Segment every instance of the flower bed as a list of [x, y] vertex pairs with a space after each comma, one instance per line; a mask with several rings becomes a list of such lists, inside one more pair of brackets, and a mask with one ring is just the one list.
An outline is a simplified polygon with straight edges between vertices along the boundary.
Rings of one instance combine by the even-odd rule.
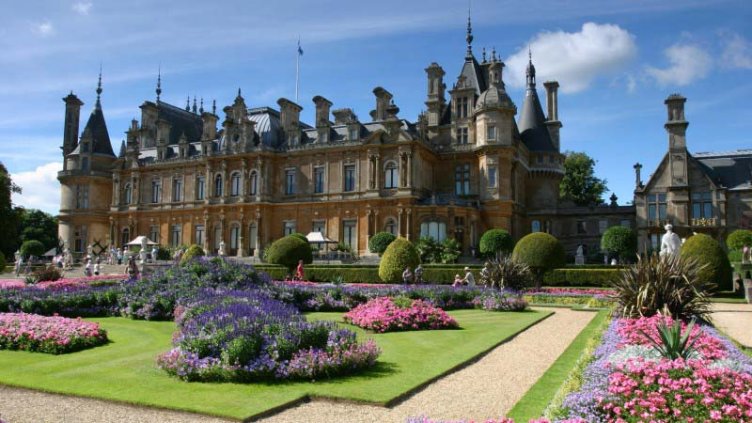
[[51, 316], [55, 314], [71, 317], [102, 316], [120, 316], [120, 310], [118, 303], [122, 290], [119, 285], [103, 285], [101, 286], [89, 286], [70, 289], [40, 289], [32, 287], [0, 290], [0, 312], [23, 312]]
[[514, 292], [496, 291], [492, 291], [481, 294], [473, 300], [473, 304], [477, 308], [489, 311], [524, 311], [528, 305], [527, 301], [518, 293]]
[[662, 358], [640, 331], [644, 331], [654, 337], [661, 317], [635, 319], [615, 319], [604, 334], [601, 344], [594, 353], [592, 362], [584, 370], [580, 390], [565, 397], [561, 413], [554, 413], [557, 417], [570, 418], [578, 417], [587, 421], [610, 422], [662, 421], [749, 421], [752, 417], [752, 360], [741, 352], [729, 341], [707, 326], [693, 328], [690, 337], [697, 350], [687, 360]]
[[434, 306], [430, 303], [419, 299], [414, 300], [404, 297], [393, 298], [389, 297], [378, 297], [354, 308], [343, 316], [345, 321], [365, 329], [381, 333], [394, 331], [448, 329], [457, 328], [458, 323], [442, 309]]
[[526, 290], [524, 293], [525, 300], [531, 303], [541, 305], [578, 305], [593, 308], [607, 308], [613, 305], [614, 301], [611, 297], [614, 292], [613, 290], [605, 289], [571, 288], [543, 288], [535, 290]]
[[245, 291], [224, 291], [204, 290], [199, 293], [199, 299], [187, 305], [184, 312], [176, 318], [179, 330], [174, 337], [174, 349], [158, 357], [158, 365], [170, 374], [188, 381], [227, 381], [246, 382], [271, 379], [312, 379], [350, 373], [373, 366], [380, 351], [373, 341], [358, 343], [354, 332], [338, 328], [334, 322], [309, 322], [293, 307], [273, 299], [257, 289]]
[[61, 354], [80, 350], [107, 343], [107, 333], [96, 323], [83, 321], [79, 319], [71, 319], [58, 316], [47, 317], [32, 314], [18, 313], [0, 313], [0, 349], [21, 350], [54, 354]]
[[58, 290], [84, 288], [94, 285], [102, 285], [110, 282], [114, 284], [127, 278], [127, 275], [99, 275], [97, 276], [87, 277], [67, 278], [59, 279], [55, 281], [46, 281], [33, 284], [26, 284], [23, 280], [17, 279], [4, 279], [0, 280], [0, 290], [5, 289], [45, 289]]
[[[505, 418], [481, 420], [476, 421], [474, 420], [454, 420], [450, 421], [440, 420], [433, 420], [427, 417], [422, 416], [418, 417], [408, 418], [407, 423], [515, 423], [515, 420], [511, 418]], [[541, 418], [539, 419], [532, 419], [527, 423], [550, 423], [548, 419]], [[579, 419], [578, 419], [572, 419], [563, 423], [588, 423]]]

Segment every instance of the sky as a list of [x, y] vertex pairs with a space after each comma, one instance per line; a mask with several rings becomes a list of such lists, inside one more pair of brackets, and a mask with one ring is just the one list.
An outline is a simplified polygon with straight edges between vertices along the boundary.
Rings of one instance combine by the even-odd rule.
[[[333, 108], [351, 107], [364, 122], [375, 105], [372, 89], [380, 85], [391, 92], [403, 118], [414, 121], [425, 106], [427, 82], [424, 69], [433, 61], [444, 67], [447, 88], [455, 82], [464, 60], [468, 5], [472, 19], [474, 53], [480, 60], [481, 48], [494, 49], [506, 64], [503, 75], [507, 90], [519, 109], [522, 105], [527, 57], [530, 47], [539, 82], [554, 79], [560, 82], [559, 109], [562, 151], [583, 151], [596, 160], [596, 173], [623, 204], [632, 200], [635, 162], [643, 163], [643, 181], [648, 179], [667, 149], [665, 97], [677, 91], [686, 97], [687, 141], [690, 152], [723, 151], [752, 148], [752, 2], [743, 0], [621, 1], [588, 0], [466, 1], [449, 0], [360, 2], [356, 1], [185, 1], [45, 0], [22, 2], [0, 0], [0, 70], [0, 159], [24, 193], [13, 197], [14, 204], [56, 214], [59, 208], [59, 186], [55, 173], [62, 168], [63, 97], [72, 91], [83, 101], [81, 131], [95, 103], [97, 77], [101, 65], [103, 86], [102, 104], [115, 153], [132, 118], [140, 118], [140, 104], [155, 99], [156, 76], [161, 68], [162, 100], [184, 107], [187, 96], [203, 98], [206, 109], [216, 99], [218, 110], [231, 103], [240, 87], [249, 107], [276, 106], [277, 98], [295, 99], [297, 42], [301, 42], [299, 104], [303, 106], [302, 121], [313, 123], [313, 97], [320, 94], [334, 103]], [[546, 99], [541, 83], [538, 95]]]

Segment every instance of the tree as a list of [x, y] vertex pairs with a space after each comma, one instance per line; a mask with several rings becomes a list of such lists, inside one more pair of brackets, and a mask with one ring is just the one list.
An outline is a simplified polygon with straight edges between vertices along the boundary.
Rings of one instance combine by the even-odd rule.
[[12, 193], [21, 193], [21, 188], [14, 184], [11, 179], [10, 175], [4, 165], [0, 161], [0, 251], [7, 257], [13, 257], [14, 253], [18, 247], [17, 218], [18, 220], [17, 211], [14, 210], [11, 197]]
[[396, 236], [388, 232], [379, 232], [369, 239], [369, 247], [370, 251], [376, 253], [380, 256], [382, 255], [388, 246], [392, 242], [396, 239]]
[[35, 209], [31, 209], [17, 208], [18, 228], [17, 232], [20, 236], [20, 241], [35, 240], [40, 241], [44, 246], [46, 251], [58, 246], [57, 219], [51, 215], [40, 210]]
[[745, 245], [751, 247], [752, 247], [752, 231], [745, 229], [737, 229], [729, 234], [726, 240], [726, 244], [729, 250], [734, 251], [741, 251]]
[[558, 239], [549, 234], [542, 232], [538, 232], [529, 234], [519, 240], [515, 246], [512, 255], [512, 260], [527, 265], [533, 273], [535, 277], [536, 290], [541, 288], [543, 275], [546, 271], [565, 265], [565, 253], [564, 248]]
[[602, 180], [594, 176], [594, 171], [595, 161], [584, 152], [567, 152], [564, 164], [564, 176], [560, 184], [560, 195], [562, 199], [573, 201], [577, 206], [585, 206], [604, 203], [602, 196], [607, 189], [606, 180]]
[[612, 256], [617, 256], [622, 261], [633, 261], [636, 256], [637, 246], [637, 238], [636, 234], [632, 229], [622, 226], [614, 226], [605, 231], [601, 239], [601, 250], [606, 251]]
[[507, 230], [501, 229], [488, 229], [481, 237], [479, 243], [480, 253], [488, 258], [498, 258], [502, 254], [510, 254], [514, 247], [514, 240]]
[[388, 245], [383, 255], [379, 265], [379, 269], [378, 273], [381, 280], [387, 283], [398, 283], [402, 282], [402, 273], [407, 266], [412, 271], [417, 265], [421, 263], [418, 251], [412, 243], [404, 238], [398, 238]]

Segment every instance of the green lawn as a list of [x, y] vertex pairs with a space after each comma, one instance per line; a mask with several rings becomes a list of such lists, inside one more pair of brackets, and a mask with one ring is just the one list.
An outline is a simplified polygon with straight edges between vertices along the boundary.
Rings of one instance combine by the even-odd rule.
[[[101, 323], [113, 341], [107, 345], [88, 350], [60, 356], [14, 351], [0, 351], [0, 383], [54, 392], [107, 399], [152, 406], [184, 410], [239, 419], [243, 419], [306, 397], [328, 397], [384, 404], [392, 402], [484, 352], [547, 316], [549, 312], [498, 313], [475, 310], [459, 310], [450, 312], [459, 322], [461, 330], [406, 332], [374, 335], [355, 328], [359, 335], [373, 337], [383, 351], [376, 368], [361, 375], [313, 382], [240, 384], [183, 382], [168, 376], [155, 366], [156, 355], [169, 349], [171, 337], [175, 327], [172, 322], [148, 322], [117, 318], [89, 319]], [[341, 321], [341, 313], [311, 313], [308, 318]]]

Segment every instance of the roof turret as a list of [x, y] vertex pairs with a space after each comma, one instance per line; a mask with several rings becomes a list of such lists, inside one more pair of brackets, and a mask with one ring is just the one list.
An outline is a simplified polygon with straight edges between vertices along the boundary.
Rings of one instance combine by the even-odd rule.
[[115, 157], [111, 144], [106, 124], [101, 105], [100, 97], [102, 92], [102, 74], [100, 70], [96, 92], [98, 96], [93, 110], [82, 133], [82, 138], [89, 137], [92, 141], [92, 146], [91, 151], [96, 154], [101, 154]]
[[545, 123], [546, 119], [539, 99], [535, 85], [535, 68], [532, 62], [530, 50], [529, 51], [529, 62], [526, 73], [527, 77], [527, 87], [518, 125], [522, 140], [531, 151], [556, 151], [549, 132]]

